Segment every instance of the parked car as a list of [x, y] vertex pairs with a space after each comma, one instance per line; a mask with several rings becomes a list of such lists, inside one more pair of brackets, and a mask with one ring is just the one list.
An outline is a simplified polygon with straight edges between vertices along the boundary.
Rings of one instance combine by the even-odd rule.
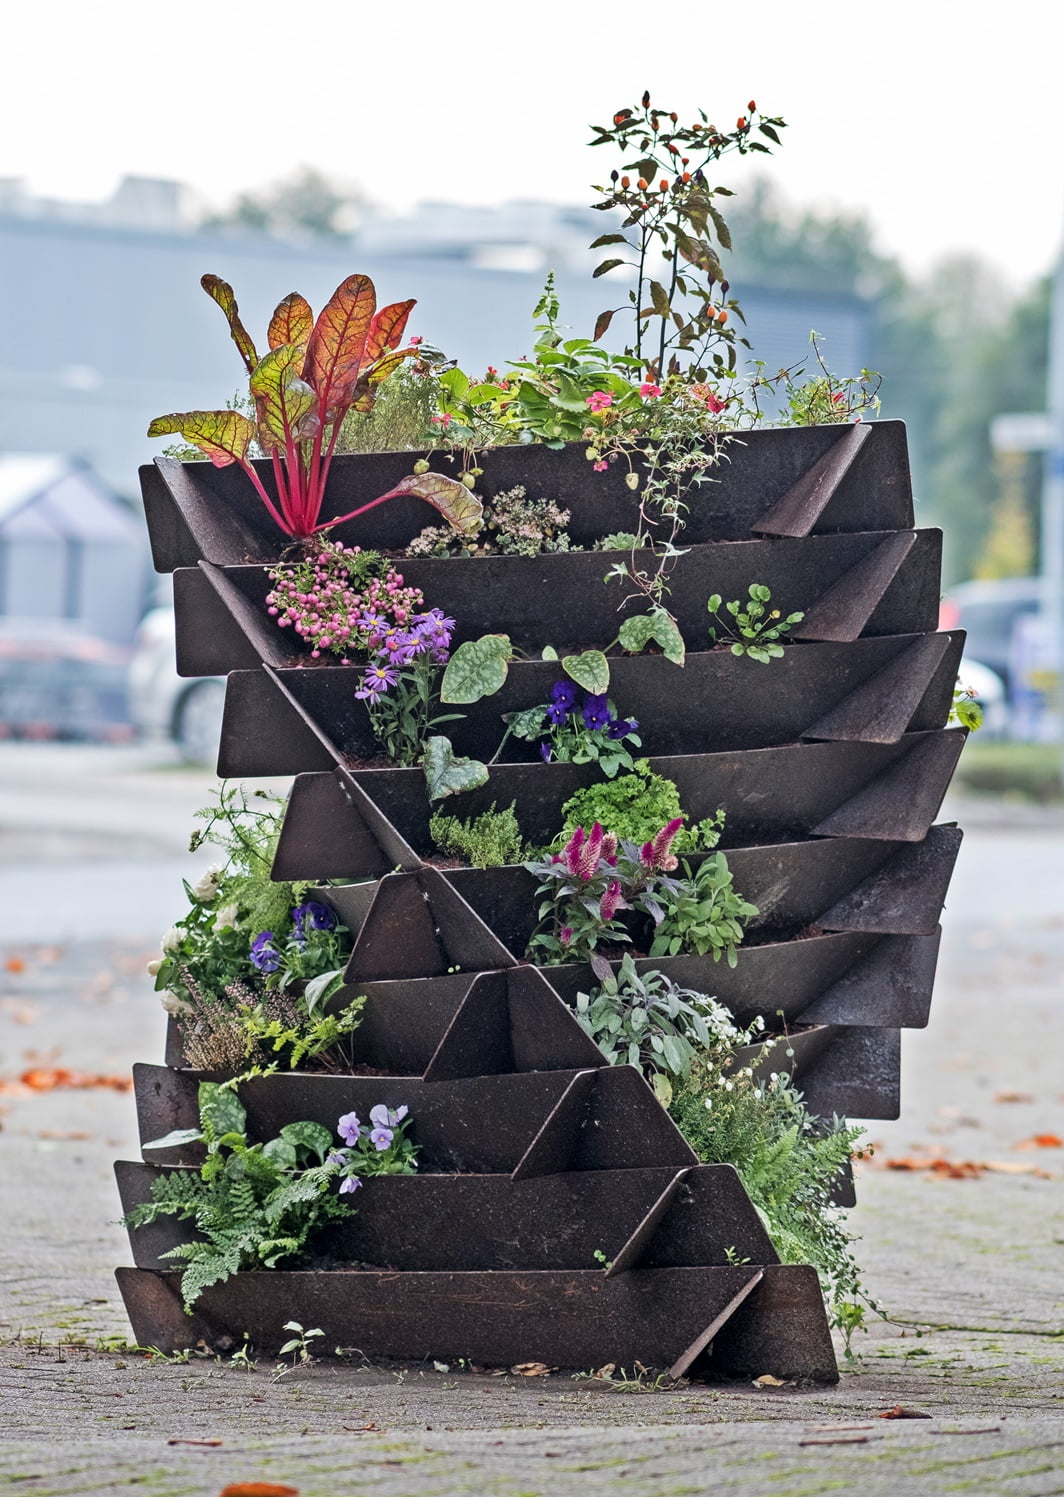
[[124, 741], [132, 736], [127, 689], [128, 650], [87, 631], [75, 622], [53, 618], [11, 617], [0, 619], [0, 737], [55, 738]]
[[175, 621], [172, 606], [159, 606], [146, 614], [139, 628], [129, 672], [129, 697], [133, 723], [142, 736], [167, 739], [175, 744], [186, 763], [213, 765], [217, 756], [225, 692], [225, 679], [221, 677], [186, 679], [177, 675], [175, 651]]
[[961, 628], [967, 631], [965, 653], [995, 672], [1008, 688], [1010, 679], [1010, 649], [1015, 624], [1020, 616], [1037, 612], [1041, 608], [1042, 580], [1038, 577], [968, 581], [952, 588], [941, 601], [939, 627], [943, 629]]

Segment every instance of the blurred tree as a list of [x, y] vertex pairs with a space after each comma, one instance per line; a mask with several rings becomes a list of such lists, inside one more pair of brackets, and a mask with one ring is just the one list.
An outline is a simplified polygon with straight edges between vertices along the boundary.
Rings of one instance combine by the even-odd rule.
[[992, 268], [974, 257], [953, 257], [919, 282], [908, 277], [898, 262], [875, 249], [871, 226], [860, 212], [824, 212], [790, 207], [770, 184], [761, 182], [729, 204], [728, 218], [734, 247], [728, 274], [741, 300], [743, 281], [782, 288], [848, 292], [869, 298], [874, 311], [869, 365], [883, 375], [881, 416], [906, 420], [920, 525], [941, 525], [945, 531], [945, 579], [950, 583], [971, 576], [977, 567], [1023, 567], [1025, 555], [1033, 565], [1041, 463], [1032, 459], [1004, 485], [990, 449], [989, 422], [998, 413], [1044, 409], [1048, 334], [1049, 282], [1041, 282], [1016, 301]]
[[290, 176], [262, 189], [240, 194], [229, 210], [205, 219], [200, 225], [204, 230], [233, 229], [285, 239], [347, 239], [356, 231], [367, 206], [367, 200], [360, 188], [334, 182], [312, 167], [302, 166]]

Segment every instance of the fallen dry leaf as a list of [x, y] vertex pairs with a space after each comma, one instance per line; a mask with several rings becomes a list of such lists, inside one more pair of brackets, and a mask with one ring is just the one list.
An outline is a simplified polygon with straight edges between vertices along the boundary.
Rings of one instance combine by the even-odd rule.
[[132, 1077], [125, 1077], [83, 1072], [67, 1068], [33, 1067], [20, 1074], [19, 1082], [32, 1091], [47, 1091], [63, 1088], [77, 1089], [108, 1088], [120, 1091], [130, 1090], [133, 1084]]
[[221, 1438], [199, 1438], [173, 1437], [167, 1440], [168, 1446], [183, 1445], [210, 1447], [220, 1447], [223, 1443]]
[[1001, 1090], [994, 1095], [993, 1099], [994, 1103], [1011, 1104], [1017, 1103], [1028, 1104], [1034, 1103], [1035, 1097], [1031, 1094], [1014, 1090]]
[[1064, 1142], [1059, 1135], [1051, 1133], [1038, 1133], [1013, 1145], [1014, 1150], [1028, 1150], [1044, 1148], [1057, 1148], [1064, 1147]]
[[772, 1375], [767, 1373], [761, 1375], [753, 1380], [753, 1386], [761, 1388], [774, 1387], [782, 1387], [787, 1385], [786, 1380], [779, 1379]]
[[510, 1370], [512, 1374], [530, 1377], [545, 1376], [558, 1369], [539, 1362], [530, 1362], [511, 1366]]
[[877, 1416], [882, 1419], [931, 1419], [932, 1415], [905, 1407], [899, 1404]]
[[253, 1482], [240, 1482], [226, 1486], [218, 1497], [298, 1497], [300, 1489], [284, 1484], [251, 1481]]

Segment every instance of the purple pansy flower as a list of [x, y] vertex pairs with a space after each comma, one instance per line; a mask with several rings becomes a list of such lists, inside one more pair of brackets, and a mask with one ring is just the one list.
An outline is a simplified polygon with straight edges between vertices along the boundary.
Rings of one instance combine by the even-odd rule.
[[546, 708], [546, 716], [549, 723], [554, 726], [561, 726], [567, 721], [571, 711], [563, 702], [553, 702]]
[[629, 734], [637, 732], [639, 724], [636, 719], [623, 719], [619, 718], [614, 720], [607, 727], [607, 737], [612, 740], [621, 740]]
[[335, 913], [327, 906], [317, 901], [308, 901], [294, 908], [291, 912], [294, 927], [299, 936], [304, 936], [307, 929], [323, 931], [333, 930], [337, 923]]
[[370, 1132], [370, 1140], [379, 1152], [387, 1149], [392, 1143], [395, 1134], [391, 1128], [377, 1126]]
[[567, 709], [571, 709], [575, 706], [577, 698], [577, 689], [575, 685], [566, 681], [557, 681], [552, 688], [551, 696], [553, 704], [563, 706]]
[[395, 1109], [391, 1109], [383, 1104], [377, 1104], [370, 1111], [371, 1122], [378, 1127], [395, 1129], [408, 1114], [408, 1107], [404, 1104]]
[[259, 970], [266, 973], [272, 973], [277, 971], [281, 963], [281, 955], [274, 944], [275, 937], [273, 931], [263, 931], [254, 938], [249, 953], [249, 960]]
[[354, 1176], [348, 1176], [341, 1182], [338, 1193], [341, 1194], [353, 1193], [362, 1187], [362, 1181]]
[[357, 1144], [361, 1136], [361, 1123], [356, 1113], [352, 1112], [339, 1117], [336, 1130], [344, 1139], [347, 1144], [353, 1146]]
[[611, 717], [606, 694], [588, 694], [585, 698], [582, 713], [585, 726], [592, 730], [607, 728], [611, 721]]
[[550, 744], [543, 741], [540, 745], [540, 753], [541, 757], [545, 763], [550, 763], [552, 756], [552, 750]]

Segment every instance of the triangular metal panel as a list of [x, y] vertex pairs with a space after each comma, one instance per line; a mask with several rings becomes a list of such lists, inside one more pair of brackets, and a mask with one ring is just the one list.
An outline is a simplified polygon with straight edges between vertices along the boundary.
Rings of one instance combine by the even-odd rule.
[[805, 618], [791, 629], [790, 638], [794, 640], [849, 642], [858, 638], [916, 543], [916, 532], [900, 532], [887, 538], [870, 554], [857, 563], [815, 601], [805, 613]]
[[941, 805], [967, 736], [965, 729], [952, 729], [945, 732], [920, 735], [904, 755], [895, 760], [874, 779], [812, 828], [812, 835], [830, 837], [884, 837], [892, 840], [918, 842], [923, 840]]
[[895, 852], [871, 875], [819, 916], [818, 923], [828, 930], [857, 930], [899, 935], [930, 934], [937, 926], [964, 833], [955, 826], [932, 826], [923, 842], [905, 844]]
[[872, 434], [872, 427], [864, 423], [847, 426], [829, 450], [774, 504], [751, 527], [755, 534], [797, 537], [809, 535], [842, 482], [861, 449]]
[[890, 743], [898, 741], [905, 732], [930, 685], [950, 646], [950, 636], [936, 634], [921, 637], [802, 733], [804, 739]]

